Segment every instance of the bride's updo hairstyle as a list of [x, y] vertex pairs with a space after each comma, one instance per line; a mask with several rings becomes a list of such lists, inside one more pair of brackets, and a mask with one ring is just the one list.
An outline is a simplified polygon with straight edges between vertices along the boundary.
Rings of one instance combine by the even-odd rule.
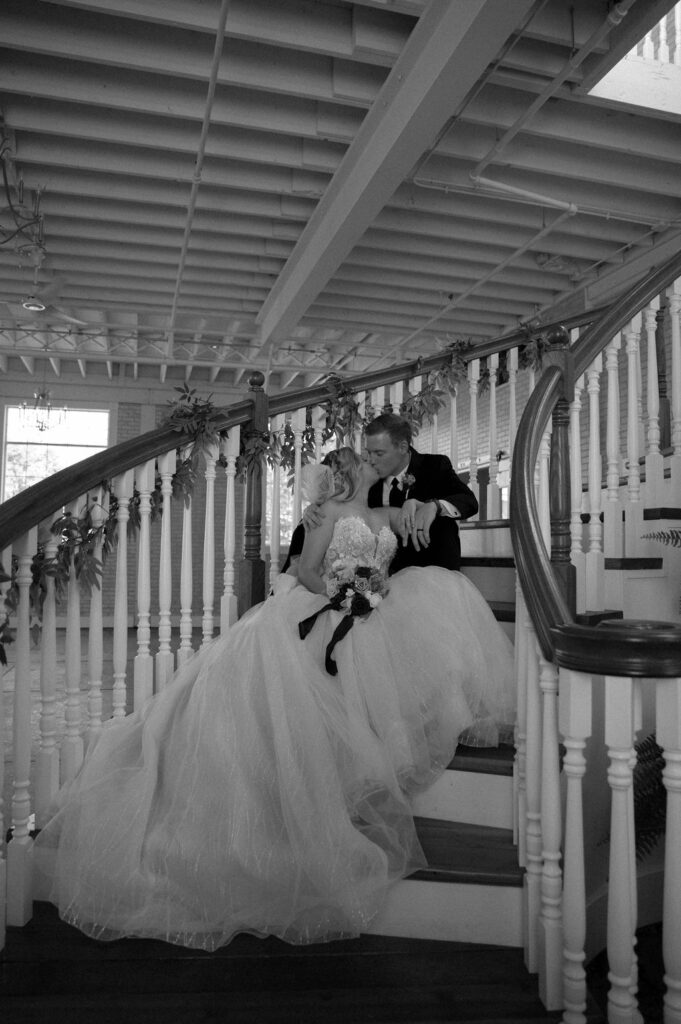
[[362, 459], [350, 446], [329, 451], [320, 464], [309, 464], [303, 467], [302, 487], [305, 498], [311, 502], [320, 504], [332, 498], [347, 501], [353, 498], [360, 487]]

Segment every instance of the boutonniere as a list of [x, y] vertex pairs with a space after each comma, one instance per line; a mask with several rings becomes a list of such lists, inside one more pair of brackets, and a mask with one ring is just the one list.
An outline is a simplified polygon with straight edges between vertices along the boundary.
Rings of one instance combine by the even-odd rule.
[[414, 475], [407, 473], [403, 478], [403, 485], [405, 491], [410, 489], [414, 485], [416, 481]]

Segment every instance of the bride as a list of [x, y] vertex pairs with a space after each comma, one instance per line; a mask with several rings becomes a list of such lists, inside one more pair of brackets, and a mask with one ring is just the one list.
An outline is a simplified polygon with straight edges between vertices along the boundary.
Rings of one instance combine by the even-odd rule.
[[298, 578], [282, 577], [274, 594], [180, 668], [168, 686], [127, 719], [110, 721], [89, 751], [77, 777], [60, 791], [55, 814], [34, 842], [39, 897], [56, 903], [63, 918], [94, 938], [149, 937], [209, 951], [225, 944], [238, 932], [276, 936], [292, 944], [353, 937], [366, 929], [392, 883], [425, 864], [410, 811], [409, 794], [431, 783], [448, 765], [462, 732], [469, 742], [497, 743], [499, 728], [513, 723], [512, 648], [477, 589], [462, 574], [439, 568], [407, 568], [388, 579], [388, 567], [397, 547], [388, 509], [368, 509], [367, 493], [378, 474], [350, 448], [342, 448], [314, 472], [314, 497], [327, 497], [323, 524], [306, 538]]

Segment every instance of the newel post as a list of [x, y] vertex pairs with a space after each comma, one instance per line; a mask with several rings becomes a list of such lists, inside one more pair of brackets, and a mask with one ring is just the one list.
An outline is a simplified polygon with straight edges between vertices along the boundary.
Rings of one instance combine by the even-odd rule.
[[569, 335], [565, 327], [559, 327], [547, 334], [551, 347], [545, 356], [545, 366], [556, 365], [562, 370], [561, 392], [553, 412], [552, 423], [549, 482], [549, 494], [551, 537], [551, 563], [567, 604], [573, 615], [576, 609], [576, 572], [571, 560], [571, 497], [569, 441], [570, 435], [570, 406], [574, 396], [574, 360], [569, 348]]
[[247, 460], [244, 535], [244, 557], [239, 564], [238, 583], [238, 615], [242, 614], [255, 604], [265, 599], [265, 561], [261, 558], [262, 488], [264, 461], [259, 442], [268, 429], [268, 398], [263, 389], [264, 375], [259, 371], [254, 371], [248, 379], [253, 405], [252, 419], [244, 429]]

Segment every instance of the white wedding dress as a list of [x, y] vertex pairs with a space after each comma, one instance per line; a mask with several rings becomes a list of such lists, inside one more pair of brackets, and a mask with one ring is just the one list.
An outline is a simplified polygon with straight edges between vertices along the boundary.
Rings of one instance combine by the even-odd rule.
[[[410, 812], [409, 794], [433, 781], [446, 767], [464, 730], [496, 743], [496, 725], [513, 723], [512, 647], [476, 588], [461, 574], [438, 568], [408, 568], [390, 578], [390, 592], [366, 619], [358, 619], [333, 651], [339, 673], [334, 677], [324, 669], [324, 653], [341, 612], [322, 612], [305, 641], [299, 638], [298, 623], [328, 602], [284, 576], [275, 594], [195, 655], [163, 690], [134, 715], [107, 723], [74, 780], [59, 793], [55, 815], [35, 840], [35, 865], [44, 898], [56, 903], [63, 918], [99, 940], [141, 935], [211, 951], [241, 932], [275, 936], [296, 944], [358, 935], [378, 911], [389, 885], [425, 863]], [[338, 521], [324, 566], [341, 556], [388, 569], [397, 541], [386, 527], [376, 536], [360, 518], [350, 517]]]

